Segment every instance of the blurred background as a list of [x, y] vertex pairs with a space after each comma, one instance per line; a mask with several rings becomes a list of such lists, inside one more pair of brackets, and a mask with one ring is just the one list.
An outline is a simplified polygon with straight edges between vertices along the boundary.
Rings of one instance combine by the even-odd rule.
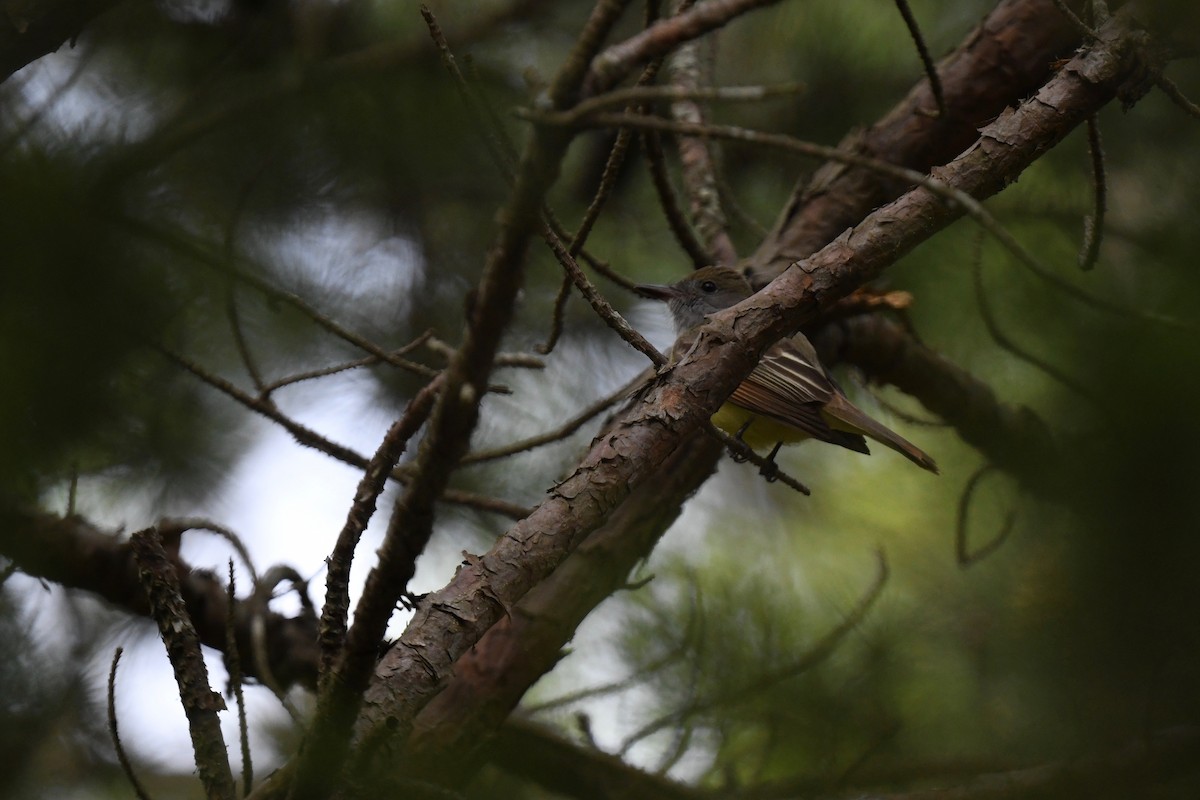
[[[652, 581], [612, 597], [581, 627], [568, 655], [527, 697], [531, 717], [648, 769], [716, 791], [776, 787], [775, 797], [989, 772], [1115, 750], [1164, 730], [1200, 725], [1200, 468], [1200, 284], [1195, 255], [1200, 249], [1200, 125], [1155, 91], [1126, 113], [1115, 105], [1099, 115], [1108, 177], [1108, 226], [1095, 270], [1080, 273], [1075, 262], [1092, 195], [1087, 139], [1080, 129], [988, 205], [1006, 227], [1066, 281], [1137, 314], [1109, 314], [1034, 277], [966, 222], [951, 227], [891, 268], [878, 287], [912, 292], [908, 321], [924, 343], [1045, 421], [1061, 452], [1061, 486], [1035, 494], [998, 471], [984, 478], [965, 509], [972, 548], [1012, 528], [997, 551], [966, 569], [955, 561], [955, 532], [964, 488], [985, 459], [906, 397], [846, 370], [836, 373], [854, 401], [938, 459], [937, 479], [880, 447], [871, 458], [815, 443], [783, 451], [779, 463], [814, 490], [806, 499], [726, 459], [634, 577]], [[0, 83], [0, 371], [0, 483], [6, 496], [60, 515], [72, 510], [105, 529], [139, 530], [162, 517], [203, 516], [239, 533], [259, 568], [286, 562], [323, 593], [324, 563], [362, 473], [311, 449], [199, 379], [183, 362], [251, 393], [277, 379], [363, 358], [326, 320], [392, 351], [427, 332], [453, 345], [462, 332], [464, 297], [478, 278], [507, 189], [412, 3], [174, 0], [112, 6], [73, 42]], [[0, 588], [0, 744], [12, 769], [0, 777], [0, 797], [128, 797], [105, 727], [103, 686], [114, 646], [128, 648], [116, 689], [123, 738], [155, 798], [199, 797], [185, 721], [153, 624], [17, 572]], [[890, 3], [828, 0], [771, 7], [733, 23], [718, 38], [718, 85], [803, 83], [802, 92], [713, 107], [712, 119], [830, 144], [885, 114], [923, 74], [899, 15]], [[573, 43], [589, 2], [430, 2], [464, 69], [519, 142], [527, 131], [509, 110], [531, 104]], [[495, 446], [551, 429], [647, 366], [575, 296], [567, 303], [563, 338], [541, 369], [500, 369], [494, 378], [513, 393], [488, 396], [473, 447]], [[368, 455], [425, 379], [378, 363], [278, 388], [278, 409], [329, 439]], [[587, 247], [637, 282], [671, 282], [691, 267], [664, 223], [642, 160], [631, 156]], [[750, 253], [812, 163], [750, 145], [718, 149], [738, 252]], [[454, 488], [530, 507], [574, 463], [601, 423], [594, 421], [563, 442], [456, 473]], [[429, 592], [447, 582], [464, 551], [483, 552], [511, 521], [467, 504], [445, 504], [412, 589]], [[545, 249], [528, 253], [525, 290], [502, 349], [529, 353], [547, 337], [561, 269]], [[549, 199], [559, 216], [574, 225], [591, 199], [613, 136], [601, 131], [577, 139]], [[253, 686], [249, 702], [257, 769], [263, 774], [292, 752], [297, 730], [270, 692]], [[936, 58], [956, 46], [993, 3], [911, 3]], [[597, 277], [604, 294], [662, 349], [673, 340], [665, 310]], [[1001, 346], [985, 326], [972, 276], [978, 267], [990, 310], [1006, 337], [1069, 376], [1071, 387]], [[490, 767], [471, 785], [471, 797], [551, 797]], [[189, 533], [183, 555], [197, 567], [223, 572], [231, 548], [218, 537]], [[1153, 797], [1195, 797], [1200, 785], [1196, 771], [1160, 781]], [[1167, 72], [1190, 97], [1200, 96], [1195, 60], [1174, 62]], [[829, 639], [875, 588], [881, 591], [858, 624]], [[424, 345], [408, 356], [437, 369], [445, 356]], [[358, 552], [374, 553], [382, 513]], [[641, 12], [629, 12], [617, 38], [635, 32]], [[224, 685], [219, 658], [209, 659], [215, 686]], [[879, 551], [890, 569], [879, 586]]]

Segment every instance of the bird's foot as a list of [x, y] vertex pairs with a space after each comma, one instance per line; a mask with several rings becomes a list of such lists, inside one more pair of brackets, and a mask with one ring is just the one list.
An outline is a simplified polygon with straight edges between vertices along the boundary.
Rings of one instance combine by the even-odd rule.
[[[753, 418], [745, 422], [735, 433], [733, 438], [742, 444], [749, 448], [743, 437], [753, 421]], [[749, 456], [745, 454], [740, 454], [733, 450], [730, 454], [735, 463], [743, 463], [749, 460]]]
[[766, 459], [764, 464], [760, 468], [760, 473], [767, 482], [774, 482], [778, 479], [779, 471], [779, 467], [775, 461], [775, 457], [783, 443], [777, 442]]

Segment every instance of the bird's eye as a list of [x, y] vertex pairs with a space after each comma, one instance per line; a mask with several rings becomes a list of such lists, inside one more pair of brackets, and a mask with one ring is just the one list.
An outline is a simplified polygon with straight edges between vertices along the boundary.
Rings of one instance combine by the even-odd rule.
[[709, 280], [702, 282], [700, 288], [706, 293], [712, 293], [716, 291], [717, 287], [716, 282]]

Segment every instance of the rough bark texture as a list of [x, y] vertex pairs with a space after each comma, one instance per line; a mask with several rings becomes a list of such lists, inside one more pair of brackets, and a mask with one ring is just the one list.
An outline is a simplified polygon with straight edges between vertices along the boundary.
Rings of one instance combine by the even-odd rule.
[[[776, 229], [751, 260], [763, 277], [819, 250], [763, 293], [715, 320], [688, 358], [670, 367], [593, 447], [573, 474], [549, 492], [548, 499], [482, 557], [472, 558], [446, 587], [429, 598], [400, 641], [378, 665], [357, 730], [361, 735], [386, 729], [389, 754], [405, 757], [451, 753], [498, 723], [536, 677], [549, 668], [582, 615], [612, 590], [678, 511], [675, 504], [701, 483], [710, 469], [664, 473], [686, 480], [670, 488], [671, 504], [661, 501], [663, 466], [686, 447], [699, 446], [696, 430], [751, 367], [761, 349], [886, 268], [904, 253], [961, 215], [924, 189], [913, 190], [865, 218], [868, 211], [907, 189], [860, 170], [829, 165], [783, 211]], [[1006, 0], [941, 68], [951, 114], [939, 121], [922, 113], [933, 108], [923, 84], [881, 122], [854, 138], [854, 149], [920, 170], [948, 161], [974, 141], [968, 152], [934, 174], [941, 180], [980, 198], [995, 193], [1141, 73], [1134, 48], [1112, 28], [1096, 49], [1061, 69], [1034, 99], [1014, 110], [1006, 108], [1035, 90], [1077, 41], [1049, 0]], [[847, 324], [864, 328], [842, 355], [917, 396], [995, 461], [1028, 466], [1031, 457], [1004, 431], [1036, 446], [1043, 431], [1036, 421], [1002, 406], [983, 386], [935, 355], [896, 338], [886, 322], [864, 318]], [[0, 548], [29, 573], [89, 589], [145, 614], [128, 596], [132, 562], [125, 546], [74, 520], [0, 518]], [[224, 621], [223, 589], [178, 563], [184, 594], [204, 641], [220, 648]], [[288, 649], [311, 667], [316, 664], [315, 629], [304, 628]], [[464, 356], [459, 365], [458, 389], [482, 386], [487, 368]], [[558, 161], [551, 157], [537, 183], [550, 183]], [[471, 421], [474, 409], [445, 411], [447, 418]], [[113, 583], [96, 564], [110, 563], [123, 580]], [[10, 53], [7, 28], [0, 32], [0, 52]], [[277, 664], [277, 676], [284, 685], [294, 673]], [[525, 233], [509, 250], [519, 260]], [[396, 747], [412, 732], [408, 750]]]
[[[138, 579], [130, 542], [118, 533], [101, 531], [79, 517], [60, 518], [45, 514], [24, 513], [10, 509], [0, 512], [0, 551], [23, 572], [67, 587], [85, 590], [140, 616], [148, 616], [149, 607]], [[233, 615], [243, 674], [261, 678], [256, 662], [253, 630], [257, 618], [262, 620], [267, 662], [276, 681], [285, 688], [298, 683], [314, 689], [317, 675], [317, 620], [309, 613], [290, 619], [245, 601], [239, 601]], [[169, 550], [186, 608], [203, 644], [224, 650], [228, 614], [227, 589], [214, 574], [195, 569]]]
[[405, 760], [418, 776], [440, 781], [460, 781], [471, 776], [463, 767], [463, 758], [483, 747], [529, 687], [560, 660], [563, 644], [569, 640], [580, 623], [602, 600], [621, 588], [637, 562], [648, 555], [660, 537], [681, 512], [684, 503], [713, 470], [721, 451], [715, 441], [705, 436], [694, 436], [680, 446], [661, 467], [661, 479], [641, 486], [564, 564], [538, 585], [468, 653], [456, 664], [454, 677], [438, 696], [418, 715]]
[[[376, 565], [371, 569], [343, 648], [326, 678], [322, 677], [316, 712], [298, 759], [297, 774], [288, 795], [296, 800], [324, 798], [340, 780], [354, 722], [367, 692], [378, 648], [395, 607], [415, 571], [415, 563], [432, 535], [435, 507], [460, 459], [467, 451], [499, 347], [500, 337], [512, 317], [515, 299], [523, 281], [525, 255], [530, 239], [540, 222], [544, 196], [557, 177], [570, 137], [567, 133], [543, 128], [536, 131], [523, 153], [510, 199], [500, 216], [500, 226], [470, 308], [463, 340], [443, 374], [443, 385], [413, 466], [414, 476], [397, 501]], [[553, 106], [562, 109], [574, 101], [590, 61], [628, 0], [599, 0], [548, 92]], [[449, 658], [448, 667], [462, 651]]]
[[134, 534], [131, 541], [140, 581], [147, 596], [151, 615], [157, 624], [173, 670], [189, 726], [198, 775], [210, 800], [234, 800], [237, 796], [218, 714], [227, 707], [220, 694], [211, 689], [198, 635], [188, 615], [176, 573], [157, 530], [152, 529]]
[[[373, 731], [384, 725], [399, 740], [408, 737], [417, 714], [449, 679], [455, 663], [534, 586], [545, 578], [640, 485], [656, 473], [659, 466], [681, 441], [707, 419], [752, 366], [761, 350], [827, 305], [878, 274], [904, 254], [962, 214], [921, 187], [877, 211], [753, 297], [717, 316], [701, 331], [696, 348], [684, 359], [664, 370], [638, 403], [598, 440], [573, 473], [551, 491], [545, 503], [505, 534], [488, 554], [470, 561], [445, 588], [430, 597], [398, 642], [381, 661], [366, 699], [360, 731]], [[1099, 45], [1063, 67], [1034, 98], [999, 117], [967, 152], [934, 174], [941, 182], [980, 198], [994, 194], [1114, 96], [1138, 69], [1136, 40], [1116, 22], [1106, 27]]]
[[[957, 49], [938, 64], [948, 114], [938, 119], [927, 79], [920, 82], [884, 118], [865, 130], [851, 133], [839, 144], [841, 148], [921, 171], [948, 162], [977, 140], [978, 131], [1019, 100], [1032, 94], [1049, 76], [1056, 60], [1070, 55], [1080, 42], [1078, 34], [1050, 0], [1004, 0]], [[872, 209], [899, 196], [909, 188], [880, 174], [831, 162], [821, 167], [783, 210], [773, 229], [744, 265], [752, 269], [756, 286], [767, 282], [794, 261], [808, 257], [865, 216]]]

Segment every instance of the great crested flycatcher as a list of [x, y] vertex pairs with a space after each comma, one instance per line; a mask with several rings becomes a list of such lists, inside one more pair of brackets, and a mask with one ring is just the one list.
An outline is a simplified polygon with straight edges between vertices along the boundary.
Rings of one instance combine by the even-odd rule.
[[[936, 463], [925, 453], [854, 406], [822, 366], [810, 341], [801, 332], [770, 345], [750, 374], [711, 419], [716, 426], [742, 439], [749, 446], [757, 450], [774, 445], [768, 460], [772, 460], [780, 445], [814, 438], [869, 455], [864, 435], [894, 450], [928, 471], [938, 473]], [[634, 289], [644, 297], [668, 302], [678, 335], [702, 324], [708, 315], [741, 302], [754, 292], [742, 274], [728, 267], [712, 266], [699, 269], [672, 285], [638, 285]]]

